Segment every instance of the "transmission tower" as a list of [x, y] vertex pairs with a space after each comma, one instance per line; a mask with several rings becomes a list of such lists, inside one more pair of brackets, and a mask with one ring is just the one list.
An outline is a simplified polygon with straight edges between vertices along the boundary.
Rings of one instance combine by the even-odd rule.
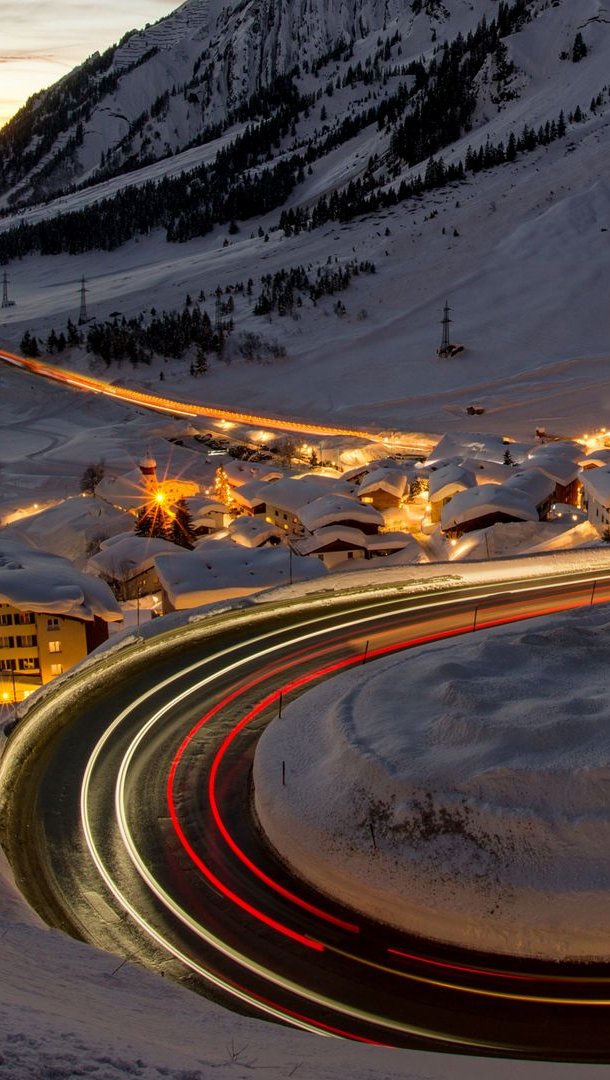
[[437, 350], [438, 357], [453, 357], [464, 350], [464, 345], [457, 345], [451, 342], [449, 329], [452, 321], [449, 316], [450, 310], [447, 300], [444, 307], [442, 324], [443, 330], [442, 340], [441, 344]]
[[15, 301], [10, 300], [8, 294], [8, 287], [9, 281], [7, 272], [5, 269], [3, 272], [2, 287], [2, 299], [1, 308], [3, 309], [15, 306]]
[[450, 339], [449, 328], [452, 321], [449, 316], [450, 308], [447, 300], [444, 307], [442, 324], [443, 332], [441, 345], [439, 351], [439, 355], [448, 355], [450, 348]]
[[84, 275], [83, 274], [80, 290], [80, 309], [78, 323], [79, 325], [83, 325], [89, 321], [87, 310], [86, 297], [87, 289]]

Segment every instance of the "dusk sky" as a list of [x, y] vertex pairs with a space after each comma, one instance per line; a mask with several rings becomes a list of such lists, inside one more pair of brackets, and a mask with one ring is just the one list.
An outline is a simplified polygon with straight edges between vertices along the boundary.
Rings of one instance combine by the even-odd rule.
[[128, 29], [141, 28], [148, 22], [153, 22], [180, 6], [180, 0], [94, 0], [15, 0], [12, 4], [2, 5], [6, 9], [2, 26], [0, 50], [0, 127], [12, 116], [32, 93], [52, 84], [95, 51], [101, 51], [118, 40]]

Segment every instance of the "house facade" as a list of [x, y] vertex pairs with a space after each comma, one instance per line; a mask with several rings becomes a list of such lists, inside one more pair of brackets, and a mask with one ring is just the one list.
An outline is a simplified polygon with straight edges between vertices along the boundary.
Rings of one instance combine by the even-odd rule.
[[39, 686], [47, 683], [80, 661], [109, 637], [107, 623], [97, 616], [90, 620], [43, 612], [20, 610], [8, 603], [0, 603], [0, 698], [4, 703], [21, 701]]

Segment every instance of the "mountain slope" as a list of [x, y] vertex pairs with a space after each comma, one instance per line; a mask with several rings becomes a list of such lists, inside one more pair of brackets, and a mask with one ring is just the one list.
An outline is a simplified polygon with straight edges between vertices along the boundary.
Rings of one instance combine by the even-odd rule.
[[[608, 159], [610, 22], [599, 0], [468, 5], [455, 0], [444, 15], [437, 5], [400, 5], [401, 32], [371, 4], [381, 22], [330, 57], [318, 53], [295, 73], [256, 83], [258, 93], [202, 144], [0, 219], [0, 246], [17, 306], [0, 314], [0, 334], [17, 346], [25, 328], [42, 339], [78, 314], [78, 282], [87, 276], [90, 311], [103, 323], [115, 312], [150, 323], [151, 309], [182, 310], [188, 292], [215, 323], [215, 306], [230, 308], [233, 326], [220, 359], [212, 352], [204, 379], [188, 377], [193, 354], [123, 372], [121, 376], [158, 385], [160, 374], [182, 383], [180, 393], [218, 401], [247, 401], [261, 409], [322, 417], [341, 412], [345, 423], [439, 430], [483, 422], [465, 411], [473, 401], [486, 408], [485, 426], [531, 433], [538, 424], [573, 433], [606, 421], [599, 411], [610, 396], [608, 365], [610, 326], [605, 290], [610, 222]], [[235, 47], [267, 6], [247, 2], [219, 20]], [[455, 363], [436, 358], [443, 305], [449, 298], [454, 337], [467, 348]], [[353, 15], [355, 4], [332, 7], [332, 20]], [[416, 139], [436, 139], [433, 163]], [[455, 74], [455, 58], [472, 73], [462, 84]], [[187, 41], [213, 40], [201, 24]], [[574, 45], [580, 33], [587, 50], [575, 60]], [[370, 263], [377, 272], [354, 274], [352, 267]], [[312, 1], [307, 9], [322, 17], [324, 4]], [[272, 24], [288, 34], [277, 7]], [[142, 78], [149, 60], [127, 75]], [[334, 20], [325, 40], [337, 40]], [[269, 46], [253, 43], [258, 56]]]

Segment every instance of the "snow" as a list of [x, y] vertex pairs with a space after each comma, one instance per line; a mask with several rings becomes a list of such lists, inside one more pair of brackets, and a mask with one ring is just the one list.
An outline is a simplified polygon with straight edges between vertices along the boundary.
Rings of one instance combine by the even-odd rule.
[[174, 552], [178, 550], [176, 545], [161, 538], [139, 536], [131, 532], [122, 534], [102, 542], [99, 552], [88, 560], [87, 569], [90, 573], [120, 580], [144, 572], [152, 567], [156, 556], [163, 552]]
[[[309, 692], [283, 710], [281, 721], [273, 721], [262, 737], [254, 760], [256, 812], [272, 843], [300, 875], [357, 910], [420, 935], [488, 951], [556, 959], [609, 959], [610, 818], [607, 799], [610, 712], [606, 696], [610, 622], [606, 606], [592, 613], [576, 613], [540, 620], [517, 630], [504, 628], [463, 640], [435, 644], [343, 674]], [[281, 760], [286, 762], [286, 786], [278, 782]], [[371, 851], [371, 824], [375, 834], [375, 852]]]
[[443, 530], [447, 530], [491, 514], [505, 514], [518, 520], [538, 520], [538, 515], [533, 501], [528, 495], [515, 488], [509, 488], [508, 485], [485, 484], [458, 492], [443, 508], [441, 517]]
[[383, 514], [372, 506], [362, 505], [357, 499], [344, 495], [331, 494], [318, 497], [300, 508], [299, 515], [302, 523], [306, 529], [312, 532], [333, 524], [354, 521], [367, 526], [376, 531], [384, 522]]
[[0, 540], [0, 602], [12, 605], [19, 610], [44, 612], [90, 620], [97, 616], [108, 622], [121, 621], [122, 615], [111, 591], [104, 582], [76, 570], [68, 560], [59, 556], [33, 549], [3, 536]]
[[241, 597], [287, 582], [292, 578], [296, 581], [316, 579], [326, 572], [317, 560], [292, 557], [285, 544], [272, 547], [246, 547], [221, 534], [203, 538], [193, 551], [182, 551], [170, 554], [160, 554], [154, 560], [161, 585], [174, 609], [182, 610], [219, 600]]

